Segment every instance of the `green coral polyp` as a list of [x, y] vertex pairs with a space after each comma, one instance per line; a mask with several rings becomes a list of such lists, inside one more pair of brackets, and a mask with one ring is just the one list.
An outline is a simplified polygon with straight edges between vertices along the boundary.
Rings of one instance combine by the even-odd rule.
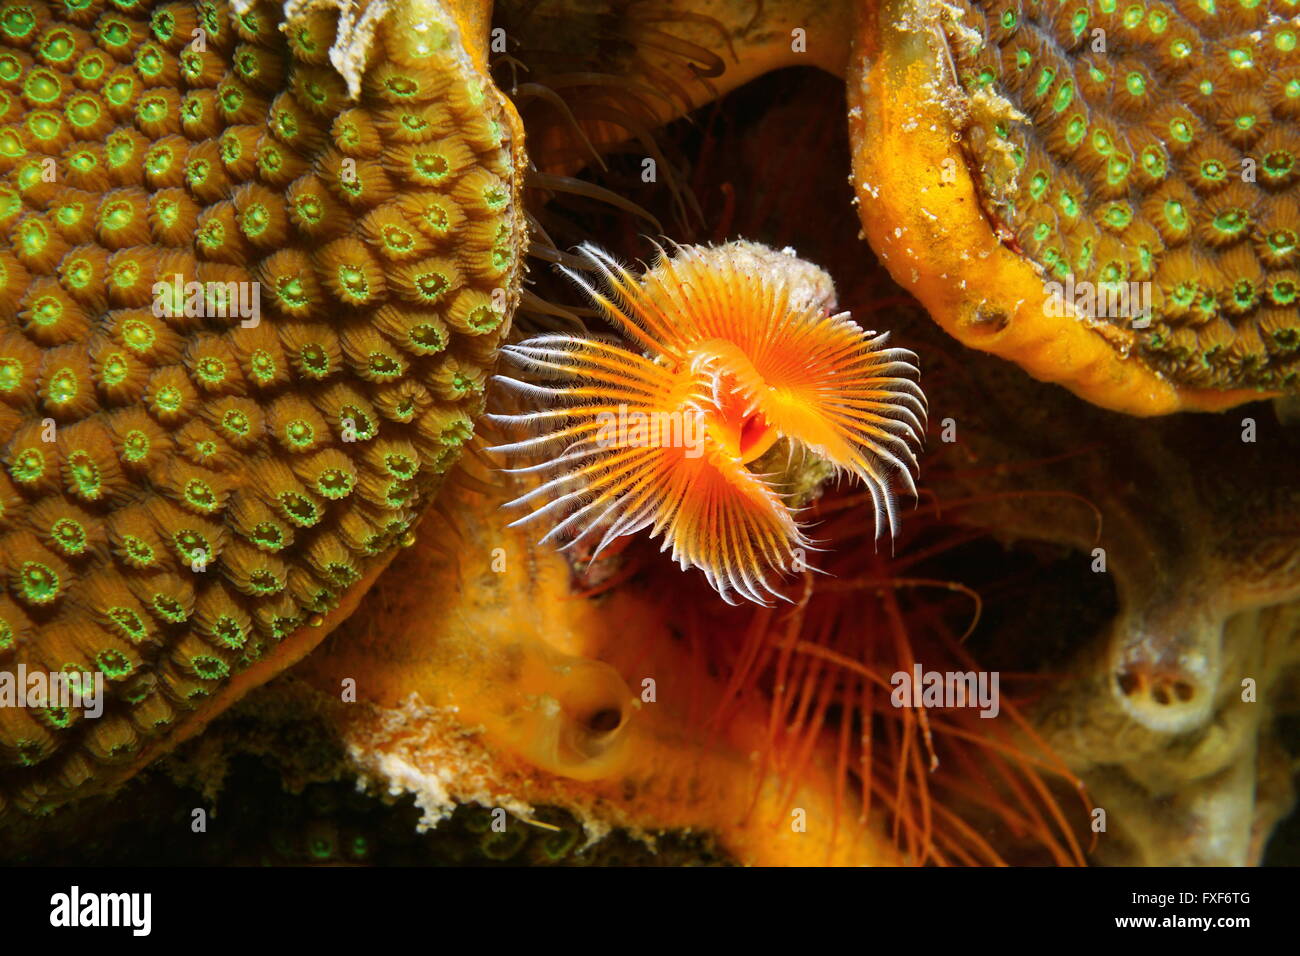
[[284, 529], [271, 522], [263, 522], [256, 525], [250, 533], [250, 540], [260, 548], [274, 552], [279, 550], [287, 545], [288, 539]]
[[337, 500], [347, 497], [354, 488], [356, 480], [355, 475], [340, 469], [326, 469], [318, 478], [315, 484], [316, 490], [323, 496], [332, 500]]
[[134, 610], [124, 607], [111, 607], [105, 613], [117, 632], [135, 644], [139, 644], [145, 640], [148, 635], [148, 627], [144, 621]]
[[18, 452], [13, 458], [10, 464], [10, 475], [17, 482], [21, 484], [32, 484], [40, 480], [45, 474], [46, 465], [44, 455], [38, 449], [30, 448]]
[[195, 363], [195, 372], [204, 383], [210, 385], [218, 385], [225, 381], [228, 373], [225, 363], [216, 357], [204, 357]]
[[310, 449], [315, 443], [315, 435], [313, 427], [307, 422], [302, 420], [294, 420], [287, 424], [285, 430], [285, 441], [292, 447], [299, 450]]
[[105, 492], [101, 467], [87, 451], [75, 451], [67, 457], [67, 466], [69, 478], [69, 490], [78, 497], [88, 501], [99, 501]]
[[279, 499], [286, 516], [289, 520], [300, 527], [312, 527], [320, 520], [321, 514], [320, 510], [314, 502], [299, 494], [292, 492], [285, 492], [280, 494]]
[[130, 675], [134, 671], [134, 666], [128, 657], [120, 651], [113, 649], [107, 649], [100, 652], [94, 658], [100, 669], [109, 680], [120, 680]]
[[136, 463], [146, 460], [150, 453], [152, 446], [150, 439], [142, 430], [132, 430], [125, 435], [122, 445], [122, 459], [128, 463]]
[[88, 536], [83, 525], [71, 518], [62, 518], [55, 521], [50, 527], [50, 539], [65, 556], [75, 557], [84, 553], [88, 546]]
[[154, 614], [167, 623], [180, 623], [188, 620], [189, 614], [183, 603], [169, 594], [155, 594], [149, 606]]
[[61, 584], [59, 575], [45, 563], [29, 561], [22, 564], [19, 573], [19, 596], [29, 603], [37, 605], [46, 605], [56, 600], [61, 595]]
[[123, 537], [121, 548], [127, 564], [132, 567], [144, 568], [153, 566], [156, 562], [155, 549], [142, 539], [133, 535], [127, 535]]
[[195, 509], [205, 513], [213, 513], [219, 506], [219, 499], [208, 482], [198, 479], [192, 479], [184, 486], [184, 500]]
[[248, 636], [245, 630], [236, 619], [228, 615], [222, 615], [212, 626], [213, 637], [223, 646], [233, 649], [238, 649], [244, 646]]
[[251, 428], [251, 422], [245, 413], [236, 409], [232, 409], [222, 414], [221, 425], [231, 436], [242, 439], [249, 435]]
[[229, 675], [229, 666], [220, 658], [213, 656], [196, 656], [192, 661], [194, 672], [199, 676], [205, 679], [220, 679]]

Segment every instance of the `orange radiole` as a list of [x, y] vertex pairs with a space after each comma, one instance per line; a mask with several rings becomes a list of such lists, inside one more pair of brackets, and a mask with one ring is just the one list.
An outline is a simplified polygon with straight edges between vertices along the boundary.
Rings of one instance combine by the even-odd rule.
[[897, 532], [896, 485], [911, 495], [927, 407], [913, 352], [886, 347], [888, 335], [865, 331], [836, 308], [833, 282], [823, 270], [784, 251], [741, 240], [717, 246], [672, 246], [639, 279], [598, 248], [585, 243], [578, 252], [602, 281], [600, 289], [574, 271], [564, 271], [583, 287], [624, 339], [555, 334], [536, 337], [502, 350], [532, 381], [498, 375], [497, 380], [541, 406], [536, 410], [492, 418], [535, 433], [494, 450], [543, 456], [542, 462], [513, 470], [541, 474], [546, 480], [506, 506], [530, 509], [515, 523], [550, 522], [542, 542], [591, 546], [597, 555], [619, 537], [646, 531], [685, 569], [696, 566], [725, 600], [764, 603], [782, 595], [774, 580], [807, 567], [806, 552], [816, 547], [800, 525], [789, 474], [762, 470], [782, 440], [791, 459], [803, 453], [829, 465], [824, 473], [853, 475], [867, 487], [876, 512], [876, 537]]

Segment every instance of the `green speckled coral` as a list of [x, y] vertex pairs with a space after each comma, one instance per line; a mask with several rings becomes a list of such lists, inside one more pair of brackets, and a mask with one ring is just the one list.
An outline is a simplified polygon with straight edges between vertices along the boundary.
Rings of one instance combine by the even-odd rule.
[[294, 630], [328, 612], [408, 531], [473, 429], [487, 369], [508, 323], [508, 290], [517, 279], [519, 218], [507, 121], [449, 31], [416, 31], [391, 19], [379, 28], [356, 100], [329, 61], [338, 11], [317, 9], [285, 24], [277, 5], [254, 5], [238, 16], [222, 1], [156, 3], [145, 0], [11, 0], [0, 7], [0, 311], [0, 670], [102, 671], [109, 696], [103, 717], [87, 720], [79, 708], [0, 708], [0, 810], [44, 811], [95, 786], [167, 736]]
[[[973, 102], [964, 146], [981, 179], [986, 211], [1050, 278], [1108, 284], [1150, 282], [1152, 321], [1137, 337], [1144, 359], [1180, 386], [1294, 388], [1300, 368], [1300, 53], [1300, 0], [1010, 0], [959, 5], [946, 23], [960, 83]], [[1127, 325], [1132, 317], [1114, 316], [1107, 321]]]

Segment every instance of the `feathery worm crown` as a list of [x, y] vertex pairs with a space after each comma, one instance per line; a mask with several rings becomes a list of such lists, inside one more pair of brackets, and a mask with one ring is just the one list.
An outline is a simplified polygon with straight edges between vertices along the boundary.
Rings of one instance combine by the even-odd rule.
[[[593, 245], [579, 251], [603, 281], [603, 290], [570, 271], [631, 346], [594, 337], [547, 335], [502, 348], [506, 356], [538, 377], [565, 383], [544, 385], [502, 376], [506, 385], [547, 405], [538, 411], [495, 418], [539, 433], [497, 449], [551, 456], [540, 464], [518, 470], [544, 475], [544, 481], [512, 503], [533, 509], [521, 521], [555, 522], [542, 541], [595, 542], [597, 553], [617, 537], [647, 530], [683, 568], [699, 567], [722, 597], [764, 603], [777, 595], [771, 576], [801, 570], [809, 544], [785, 499], [785, 490], [748, 467], [782, 439], [864, 482], [874, 503], [878, 536], [898, 528], [893, 482], [911, 493], [926, 406], [911, 351], [886, 347], [887, 336], [865, 332], [845, 314], [833, 314], [834, 286], [826, 272], [792, 255], [746, 241], [713, 247], [677, 246], [638, 279]], [[689, 440], [692, 422], [699, 428], [698, 441]]]

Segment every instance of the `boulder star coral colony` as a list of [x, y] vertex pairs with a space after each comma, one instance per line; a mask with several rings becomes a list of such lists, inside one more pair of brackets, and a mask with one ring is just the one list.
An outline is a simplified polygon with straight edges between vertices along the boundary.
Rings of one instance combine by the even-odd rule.
[[[472, 433], [487, 374], [517, 295], [522, 227], [516, 174], [520, 145], [511, 110], [484, 74], [483, 58], [441, 6], [397, 3], [378, 26], [353, 23], [327, 4], [298, 6], [285, 21], [277, 5], [127, 0], [12, 1], [0, 5], [0, 215], [9, 243], [0, 253], [0, 528], [6, 587], [0, 599], [0, 664], [49, 671], [102, 671], [110, 685], [104, 718], [87, 722], [76, 708], [0, 708], [0, 810], [40, 811], [112, 782], [209, 717], [244, 676], [268, 674], [321, 639], [327, 617], [384, 565]], [[259, 304], [246, 290], [257, 282], [263, 314], [233, 306]], [[360, 54], [349, 47], [349, 30], [366, 41]]]
[[[1096, 404], [1136, 414], [1158, 414], [1182, 408], [1217, 408], [1295, 388], [1300, 350], [1300, 153], [1300, 4], [1292, 0], [1000, 0], [986, 3], [885, 0], [862, 16], [850, 76], [850, 125], [857, 144], [854, 179], [866, 232], [895, 278], [925, 304], [935, 319], [964, 343], [1013, 359], [1042, 379], [1061, 382]], [[1143, 307], [1089, 308], [1085, 295], [1052, 310], [1046, 283], [1069, 280], [1094, 293], [1138, 289]]]

